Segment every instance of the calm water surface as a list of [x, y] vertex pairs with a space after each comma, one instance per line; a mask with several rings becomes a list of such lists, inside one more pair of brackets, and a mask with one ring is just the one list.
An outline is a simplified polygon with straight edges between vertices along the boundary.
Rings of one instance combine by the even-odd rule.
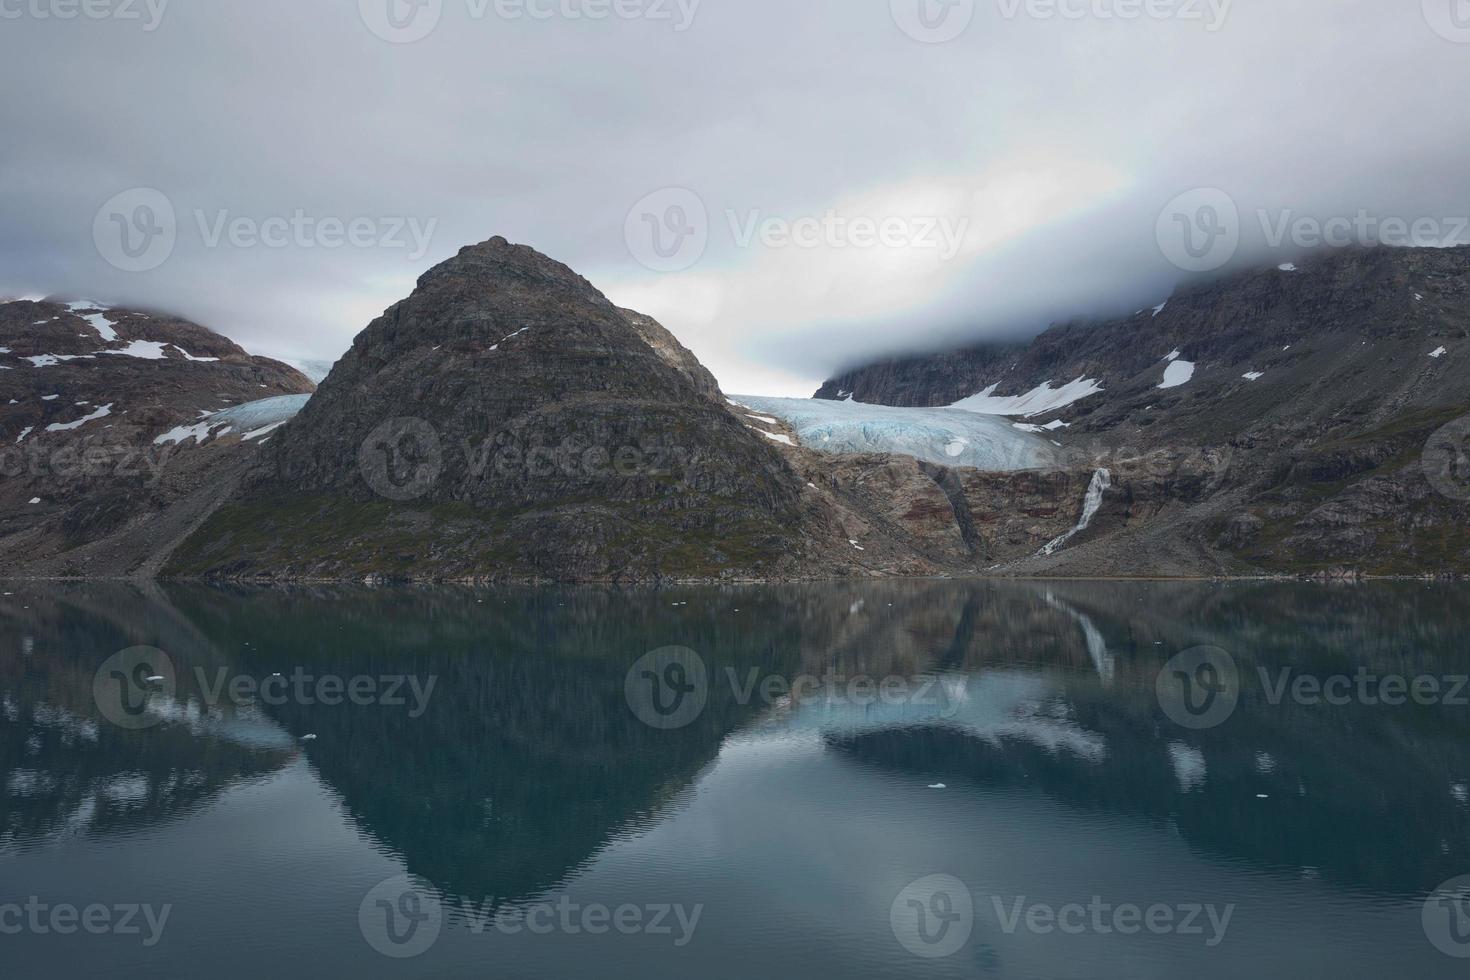
[[[1470, 589], [1440, 585], [1000, 584], [932, 581], [765, 589], [688, 589], [663, 592], [396, 590], [238, 591], [12, 584], [0, 600], [0, 977], [544, 977], [1431, 978], [1470, 976], [1470, 908], [1436, 890], [1470, 871], [1470, 708], [1455, 679], [1469, 672]], [[1392, 705], [1394, 678], [1437, 678], [1439, 695]], [[1333, 703], [1317, 703], [1311, 683], [1351, 679]]]

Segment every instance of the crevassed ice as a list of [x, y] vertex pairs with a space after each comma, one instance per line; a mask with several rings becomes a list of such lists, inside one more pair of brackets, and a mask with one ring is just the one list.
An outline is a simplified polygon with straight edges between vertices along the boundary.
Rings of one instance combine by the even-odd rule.
[[243, 432], [247, 441], [267, 435], [299, 413], [310, 398], [309, 394], [274, 397], [250, 402], [214, 413], [194, 424], [180, 426], [154, 439], [157, 445], [184, 443], [191, 439], [201, 443], [216, 435], [222, 435], [227, 431]]
[[829, 454], [891, 453], [911, 456], [932, 463], [994, 471], [1007, 471], [1044, 468], [1057, 464], [1055, 449], [1047, 440], [1015, 429], [1005, 418], [949, 408], [903, 408], [846, 401], [748, 396], [733, 396], [738, 405], [785, 421], [796, 433], [803, 446]]

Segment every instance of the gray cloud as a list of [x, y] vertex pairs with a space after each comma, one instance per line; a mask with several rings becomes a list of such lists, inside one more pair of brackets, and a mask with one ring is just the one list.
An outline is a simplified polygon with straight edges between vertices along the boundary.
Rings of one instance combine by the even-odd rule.
[[[1268, 231], [1282, 216], [1435, 219], [1442, 238], [1470, 208], [1463, 186], [1470, 121], [1470, 32], [1450, 17], [1458, 0], [1392, 3], [1364, 0], [1104, 0], [976, 0], [968, 28], [946, 44], [925, 43], [913, 0], [635, 0], [429, 0], [438, 26], [414, 44], [383, 40], [389, 1], [169, 3], [95, 0], [109, 16], [56, 19], [69, 0], [0, 0], [0, 134], [0, 292], [61, 292], [172, 309], [218, 328], [257, 352], [331, 358], [425, 269], [468, 243], [501, 233], [568, 262], [617, 299], [660, 317], [734, 389], [803, 395], [831, 370], [888, 351], [1036, 331], [1055, 318], [1116, 312], [1159, 301], [1183, 275], [1155, 233], [1160, 214], [1175, 196], [1195, 188], [1222, 188], [1241, 214], [1235, 264], [1288, 259], [1308, 246], [1297, 234], [1272, 247]], [[155, 188], [175, 213], [176, 240], [165, 262], [133, 273], [105, 238], [122, 232], [104, 212], [99, 250], [93, 228], [104, 203], [135, 188]], [[630, 208], [666, 188], [688, 188], [706, 216], [698, 262], [676, 252], [668, 272], [647, 268], [649, 241], [626, 240]], [[136, 193], [112, 209], [136, 235], [142, 219]], [[941, 234], [923, 235], [927, 220], [964, 230], [949, 258]], [[866, 243], [864, 220], [894, 234], [891, 245]], [[648, 214], [663, 223], [669, 198], [655, 196]], [[433, 235], [420, 247], [400, 218]], [[1104, 17], [1152, 8], [1175, 16]], [[816, 228], [808, 247], [786, 240]]]

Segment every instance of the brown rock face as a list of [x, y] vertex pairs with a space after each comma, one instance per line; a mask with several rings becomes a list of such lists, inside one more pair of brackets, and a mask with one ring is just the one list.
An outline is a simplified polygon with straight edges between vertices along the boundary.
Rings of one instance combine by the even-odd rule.
[[195, 424], [207, 413], [271, 397], [309, 393], [314, 387], [307, 378], [284, 364], [251, 355], [214, 331], [171, 315], [110, 308], [93, 303], [50, 301], [0, 303], [0, 560], [11, 575], [115, 577], [155, 571], [158, 558], [216, 504], [253, 448], [239, 446], [238, 436], [203, 448], [188, 440], [160, 444], [157, 437], [176, 428]]
[[304, 410], [267, 448], [264, 469], [247, 493], [217, 514], [179, 554], [174, 568], [182, 574], [307, 577], [381, 576], [419, 578], [592, 580], [765, 577], [843, 568], [823, 562], [837, 537], [827, 513], [784, 459], [722, 406], [713, 377], [655, 321], [620, 310], [572, 270], [528, 248], [498, 238], [468, 249], [422, 276], [415, 292], [365, 329]]
[[[1444, 249], [1384, 248], [1330, 252], [1298, 263], [1295, 271], [1271, 268], [1183, 288], [1165, 304], [1118, 320], [1057, 325], [1026, 345], [992, 346], [884, 362], [848, 372], [827, 383], [817, 396], [910, 406], [947, 405], [997, 383], [1000, 397], [1084, 377], [1099, 382], [1102, 392], [1027, 421], [1069, 423], [1056, 437], [1080, 461], [1154, 454], [1174, 477], [1144, 481], [1160, 494], [1149, 507], [1131, 507], [1125, 527], [1105, 520], [1059, 555], [1010, 570], [1055, 575], [1188, 575], [1261, 572], [1315, 574], [1342, 567], [1373, 574], [1467, 574], [1470, 562], [1470, 468], [1463, 465], [1470, 439], [1470, 283], [1470, 247]], [[1162, 389], [1167, 354], [1194, 364], [1194, 375], [1183, 385]], [[1430, 479], [1427, 463], [1437, 439], [1446, 454], [1440, 478]], [[1201, 494], [1194, 469], [1213, 472]]]

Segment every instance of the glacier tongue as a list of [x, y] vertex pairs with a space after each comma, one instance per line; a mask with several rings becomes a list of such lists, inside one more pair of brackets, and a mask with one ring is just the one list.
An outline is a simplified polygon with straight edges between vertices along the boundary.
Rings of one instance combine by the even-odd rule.
[[990, 471], [1009, 471], [1047, 468], [1059, 464], [1059, 454], [1047, 439], [1015, 429], [1008, 418], [949, 408], [903, 408], [846, 401], [748, 396], [732, 396], [732, 401], [751, 410], [782, 419], [793, 428], [805, 448], [831, 454], [893, 453], [951, 467], [968, 467]]
[[1104, 468], [1096, 471], [1085, 497], [1083, 511], [1077, 526], [1070, 531], [1045, 546], [1039, 554], [1050, 557], [1076, 535], [1086, 530], [1101, 506], [1105, 492], [1111, 488], [1111, 471]]

